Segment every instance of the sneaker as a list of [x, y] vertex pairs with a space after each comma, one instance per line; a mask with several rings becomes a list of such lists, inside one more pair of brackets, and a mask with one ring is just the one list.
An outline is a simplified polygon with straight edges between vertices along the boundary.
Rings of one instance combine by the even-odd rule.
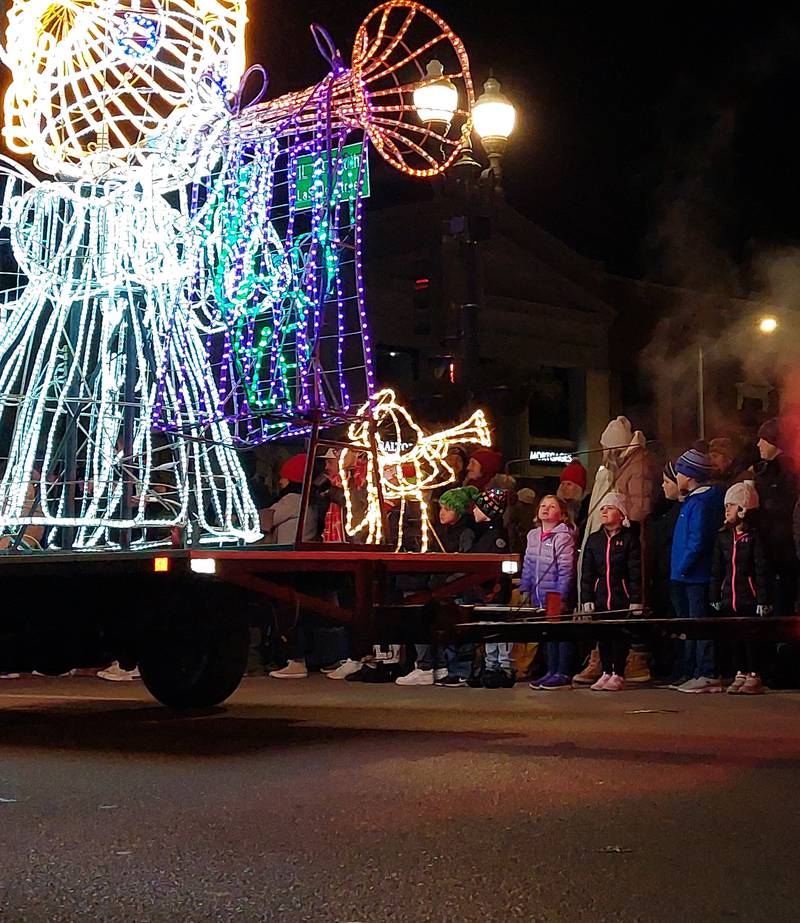
[[423, 670], [416, 668], [406, 675], [398, 677], [395, 681], [396, 684], [402, 686], [415, 686], [430, 685], [434, 684], [434, 670]]
[[729, 694], [739, 694], [747, 679], [747, 675], [741, 672], [737, 672], [736, 676], [732, 684], [728, 686], [726, 692]]
[[578, 685], [591, 685], [600, 679], [603, 671], [600, 663], [599, 650], [595, 647], [591, 652], [589, 660], [585, 668], [579, 673], [573, 677], [573, 682]]
[[626, 680], [624, 676], [620, 676], [616, 674], [611, 674], [602, 691], [611, 692], [615, 692], [624, 691], [626, 683]]
[[305, 661], [301, 660], [290, 660], [287, 665], [283, 669], [272, 671], [268, 674], [271, 678], [292, 680], [293, 679], [303, 679], [308, 677], [308, 672], [306, 666]]
[[483, 678], [485, 673], [482, 671], [471, 673], [466, 682], [468, 687], [473, 688], [484, 688]]
[[501, 675], [499, 681], [499, 688], [513, 688], [516, 683], [516, 671], [500, 670]]
[[436, 686], [448, 688], [459, 688], [467, 686], [467, 679], [462, 677], [456, 676], [448, 675], [440, 680], [434, 681]]
[[646, 653], [637, 651], [629, 651], [625, 669], [624, 678], [627, 683], [634, 683], [638, 684], [650, 682], [652, 678], [648, 663], [648, 656]]
[[327, 678], [333, 680], [345, 680], [351, 675], [360, 671], [363, 665], [358, 661], [348, 659], [344, 661], [335, 669], [326, 673]]
[[328, 675], [334, 672], [340, 668], [344, 661], [339, 661], [319, 667], [319, 672], [325, 675]]
[[439, 668], [434, 670], [434, 683], [435, 683], [448, 677], [449, 673], [447, 668]]
[[690, 681], [692, 681], [692, 677], [682, 676], [668, 682], [666, 688], [678, 691], [685, 684]]
[[604, 672], [598, 680], [590, 687], [592, 691], [604, 691], [608, 682], [611, 678], [611, 674]]
[[765, 690], [760, 677], [754, 674], [751, 674], [747, 676], [745, 681], [740, 690], [740, 694], [745, 695], [757, 695], [764, 694]]
[[0, 673], [0, 680], [13, 680], [21, 678], [21, 673]]
[[552, 671], [546, 672], [546, 674], [539, 678], [531, 681], [529, 684], [529, 688], [537, 690], [541, 689], [544, 682], [550, 680], [554, 674]]
[[137, 667], [129, 671], [121, 669], [119, 662], [114, 662], [111, 666], [103, 670], [97, 672], [96, 676], [101, 679], [109, 681], [123, 682], [139, 680], [141, 677]]
[[572, 679], [567, 675], [558, 673], [554, 673], [551, 677], [543, 681], [540, 687], [543, 690], [551, 691], [553, 690], [572, 689]]
[[678, 687], [678, 691], [685, 693], [708, 693], [723, 692], [723, 687], [720, 678], [701, 677], [699, 678], [690, 680]]
[[483, 688], [490, 689], [497, 689], [502, 687], [503, 679], [503, 671], [499, 670], [487, 670], [483, 676]]

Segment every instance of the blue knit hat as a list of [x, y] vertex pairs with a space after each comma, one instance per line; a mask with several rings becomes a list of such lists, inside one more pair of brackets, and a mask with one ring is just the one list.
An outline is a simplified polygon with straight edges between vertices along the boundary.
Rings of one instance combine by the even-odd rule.
[[693, 479], [699, 482], [705, 482], [709, 480], [714, 472], [709, 457], [696, 449], [692, 448], [681, 455], [675, 463], [675, 470], [677, 473]]

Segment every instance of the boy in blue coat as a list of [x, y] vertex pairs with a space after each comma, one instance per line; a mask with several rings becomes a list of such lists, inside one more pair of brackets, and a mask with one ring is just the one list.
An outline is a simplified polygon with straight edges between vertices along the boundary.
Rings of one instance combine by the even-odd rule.
[[[675, 528], [671, 557], [671, 593], [675, 613], [678, 618], [701, 618], [709, 615], [709, 591], [713, 554], [717, 535], [723, 516], [723, 487], [707, 483], [714, 473], [709, 457], [696, 449], [689, 449], [674, 463], [679, 489], [685, 498]], [[715, 663], [713, 644], [709, 639], [687, 642], [686, 663], [689, 674], [687, 681], [675, 687], [686, 693], [719, 692], [723, 688]]]

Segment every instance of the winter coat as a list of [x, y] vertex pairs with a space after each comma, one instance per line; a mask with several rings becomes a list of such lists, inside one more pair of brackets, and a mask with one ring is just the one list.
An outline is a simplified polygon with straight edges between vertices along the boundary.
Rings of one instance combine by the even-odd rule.
[[709, 596], [711, 603], [721, 602], [725, 611], [729, 614], [747, 616], [755, 615], [757, 606], [768, 604], [768, 587], [767, 564], [762, 541], [757, 531], [753, 530], [735, 535], [733, 529], [725, 528], [718, 534], [714, 551]]
[[715, 485], [702, 485], [688, 495], [682, 504], [674, 532], [671, 556], [671, 581], [690, 584], [706, 584], [710, 581], [713, 552], [720, 521], [723, 519], [724, 495], [722, 488]]
[[446, 553], [467, 553], [471, 551], [475, 541], [475, 532], [476, 524], [472, 516], [465, 515], [452, 525], [446, 526], [437, 524], [437, 534]]
[[681, 506], [680, 502], [664, 499], [657, 506], [647, 524], [645, 547], [647, 564], [644, 569], [647, 578], [648, 592], [647, 597], [649, 605], [657, 617], [668, 617], [672, 615], [670, 586], [671, 578], [671, 555], [674, 533]]
[[632, 604], [642, 603], [642, 576], [640, 543], [638, 537], [628, 528], [623, 528], [610, 536], [605, 528], [601, 527], [587, 539], [582, 561], [581, 582], [581, 598], [583, 602], [593, 602], [597, 612], [627, 609]]
[[475, 539], [470, 549], [470, 553], [481, 554], [506, 554], [509, 550], [508, 536], [501, 520], [482, 523], [475, 523], [474, 530]]
[[540, 527], [529, 532], [520, 585], [520, 592], [529, 596], [532, 605], [543, 608], [546, 604], [547, 592], [557, 592], [561, 594], [563, 612], [571, 611], [574, 602], [576, 575], [576, 550], [574, 532], [565, 523], [560, 523], [545, 538]]
[[793, 529], [793, 515], [798, 498], [798, 486], [791, 460], [784, 455], [780, 455], [776, 458], [762, 463], [757, 470], [755, 478], [755, 486], [759, 496], [759, 512], [758, 527], [768, 559], [772, 565], [795, 564], [795, 549]]
[[[266, 535], [267, 544], [288, 545], [295, 543], [302, 495], [293, 488], [289, 488], [277, 501], [267, 509], [273, 512], [271, 529]], [[307, 511], [304, 526], [303, 540], [311, 542], [315, 540], [317, 536], [316, 512], [310, 507]]]

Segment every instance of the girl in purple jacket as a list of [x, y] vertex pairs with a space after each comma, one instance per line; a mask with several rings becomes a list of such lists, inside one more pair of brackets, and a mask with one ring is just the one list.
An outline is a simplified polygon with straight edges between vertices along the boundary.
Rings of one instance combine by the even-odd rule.
[[[520, 585], [520, 590], [532, 606], [545, 608], [548, 592], [560, 593], [562, 614], [573, 610], [576, 584], [576, 546], [574, 530], [570, 527], [568, 510], [564, 502], [552, 494], [541, 499], [538, 514], [540, 526], [529, 532]], [[541, 679], [530, 684], [531, 688], [550, 690], [570, 688], [573, 663], [575, 658], [575, 645], [568, 642], [548, 642], [546, 647], [547, 659], [547, 673]]]

